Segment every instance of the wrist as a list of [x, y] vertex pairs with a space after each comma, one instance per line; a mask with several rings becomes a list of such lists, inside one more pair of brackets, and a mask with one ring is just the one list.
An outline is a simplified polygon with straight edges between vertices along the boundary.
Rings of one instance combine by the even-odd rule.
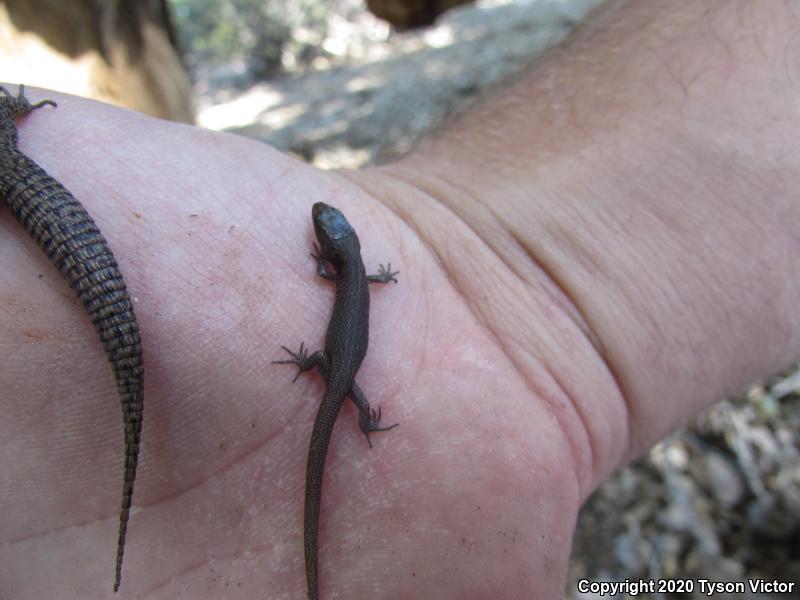
[[[800, 352], [799, 323], [792, 306], [798, 301], [798, 242], [789, 225], [799, 221], [798, 204], [790, 193], [800, 176], [794, 149], [800, 126], [792, 106], [800, 92], [785, 71], [773, 68], [791, 42], [794, 16], [781, 16], [764, 5], [708, 1], [693, 6], [691, 15], [668, 4], [648, 3], [644, 11], [632, 3], [609, 9], [572, 42], [490, 103], [473, 109], [399, 163], [355, 176], [364, 180], [389, 175], [372, 189], [413, 226], [466, 299], [493, 330], [500, 331], [502, 347], [520, 349], [557, 378], [563, 394], [576, 408], [564, 431], [586, 430], [575, 464], [590, 463], [589, 487], [719, 397], [790, 362]], [[541, 323], [508, 324], [508, 314], [539, 315]], [[746, 9], [748, 20], [734, 18]]]

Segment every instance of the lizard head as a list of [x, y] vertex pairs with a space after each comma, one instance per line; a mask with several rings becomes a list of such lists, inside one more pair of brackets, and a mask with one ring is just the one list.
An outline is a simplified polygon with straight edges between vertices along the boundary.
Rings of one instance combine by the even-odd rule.
[[355, 232], [341, 211], [322, 202], [313, 204], [312, 211], [312, 217], [316, 235], [321, 247], [323, 255], [331, 257], [337, 253], [337, 249], [343, 248], [350, 238], [355, 238]]

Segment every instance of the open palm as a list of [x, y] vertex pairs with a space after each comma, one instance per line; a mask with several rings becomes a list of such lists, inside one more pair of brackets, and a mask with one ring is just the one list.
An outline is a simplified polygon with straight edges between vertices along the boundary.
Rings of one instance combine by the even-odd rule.
[[[142, 451], [119, 597], [300, 597], [303, 593], [302, 504], [306, 455], [311, 426], [324, 386], [318, 375], [307, 374], [292, 386], [293, 370], [269, 363], [282, 355], [280, 345], [322, 347], [334, 287], [315, 276], [310, 206], [320, 198], [340, 207], [358, 230], [368, 271], [389, 260], [403, 272], [398, 286], [372, 288], [371, 347], [357, 379], [373, 405], [400, 428], [374, 435], [372, 451], [358, 430], [355, 410], [347, 403], [335, 431], [327, 464], [320, 539], [320, 576], [323, 593], [345, 597], [412, 597], [424, 590], [433, 597], [480, 597], [513, 582], [514, 589], [558, 590], [581, 492], [564, 432], [553, 412], [530, 388], [519, 371], [411, 229], [344, 178], [315, 171], [258, 144], [155, 121], [112, 109], [60, 98], [60, 107], [49, 115], [40, 110], [21, 124], [22, 148], [38, 160], [85, 204], [108, 238], [126, 278], [142, 331], [146, 373], [145, 416]], [[0, 369], [4, 418], [0, 426], [1, 510], [0, 583], [10, 598], [90, 598], [110, 596], [122, 465], [122, 421], [112, 375], [94, 331], [72, 291], [8, 212], [1, 215], [3, 359]], [[69, 142], [42, 150], [53, 127]], [[85, 126], [87, 111], [94, 111], [105, 127]], [[476, 268], [465, 256], [463, 269]]]

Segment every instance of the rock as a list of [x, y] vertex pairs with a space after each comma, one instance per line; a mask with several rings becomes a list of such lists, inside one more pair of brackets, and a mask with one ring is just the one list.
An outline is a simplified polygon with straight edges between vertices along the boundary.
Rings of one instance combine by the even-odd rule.
[[701, 456], [710, 490], [718, 502], [724, 507], [733, 507], [741, 502], [745, 494], [745, 486], [741, 475], [730, 459], [725, 458], [716, 452], [710, 451]]

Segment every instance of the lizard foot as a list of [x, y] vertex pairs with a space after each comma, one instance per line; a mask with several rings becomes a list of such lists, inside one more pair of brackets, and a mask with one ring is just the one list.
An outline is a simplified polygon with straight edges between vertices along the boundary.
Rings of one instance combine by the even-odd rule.
[[299, 378], [302, 373], [311, 369], [315, 366], [314, 362], [310, 360], [306, 349], [302, 341], [299, 351], [295, 353], [285, 346], [280, 347], [287, 352], [292, 358], [284, 360], [278, 360], [272, 361], [272, 364], [292, 364], [298, 367], [298, 373], [292, 381], [293, 384]]
[[53, 100], [43, 100], [32, 105], [24, 93], [24, 84], [18, 85], [18, 93], [16, 97], [8, 90], [4, 87], [0, 86], [0, 92], [7, 98], [12, 110], [12, 113], [18, 115], [25, 115], [36, 109], [49, 105], [56, 107], [57, 105]]
[[366, 438], [370, 448], [373, 448], [369, 437], [370, 433], [390, 430], [400, 425], [398, 423], [385, 427], [380, 427], [381, 414], [381, 408], [378, 407], [377, 411], [373, 408], [370, 409], [369, 418], [361, 421], [360, 427]]
[[387, 283], [390, 281], [397, 283], [395, 275], [399, 274], [399, 271], [391, 271], [391, 263], [388, 263], [385, 268], [383, 264], [379, 264], [379, 271], [377, 275], [372, 275], [368, 276], [368, 281], [371, 283]]

